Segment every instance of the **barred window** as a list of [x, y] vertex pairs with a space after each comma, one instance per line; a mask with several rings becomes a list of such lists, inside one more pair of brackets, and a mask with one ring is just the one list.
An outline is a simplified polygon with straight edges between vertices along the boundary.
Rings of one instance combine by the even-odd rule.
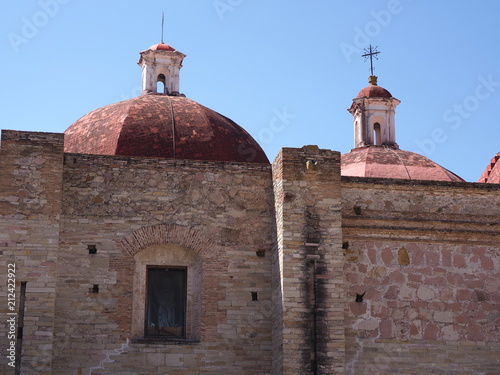
[[185, 338], [186, 314], [186, 268], [172, 267], [159, 267], [149, 266], [147, 272], [147, 290], [146, 313], [146, 321], [145, 334], [149, 337], [166, 337]]

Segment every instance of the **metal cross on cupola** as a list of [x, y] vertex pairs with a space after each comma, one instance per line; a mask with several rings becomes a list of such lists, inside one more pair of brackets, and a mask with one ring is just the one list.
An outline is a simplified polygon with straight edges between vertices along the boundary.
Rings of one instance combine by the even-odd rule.
[[372, 45], [370, 45], [369, 48], [365, 48], [365, 54], [362, 55], [362, 57], [365, 57], [365, 62], [369, 57], [370, 59], [370, 65], [371, 75], [372, 77], [374, 75], [373, 70], [374, 72], [373, 63], [373, 57], [375, 57], [378, 61], [378, 59], [377, 55], [381, 52], [377, 51], [378, 46], [372, 47]]

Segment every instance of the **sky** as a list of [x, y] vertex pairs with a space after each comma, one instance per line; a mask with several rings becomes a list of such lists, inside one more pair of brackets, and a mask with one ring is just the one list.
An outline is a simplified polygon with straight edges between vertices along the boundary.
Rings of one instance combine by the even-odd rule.
[[347, 111], [358, 92], [368, 84], [369, 64], [361, 56], [369, 45], [377, 46], [380, 53], [374, 63], [378, 83], [402, 103], [396, 108], [396, 140], [401, 149], [424, 155], [468, 181], [476, 182], [491, 158], [499, 151], [500, 51], [498, 47], [500, 1], [360, 0], [345, 1], [329, 0], [153, 0], [116, 2], [91, 0], [6, 0], [0, 4], [1, 97], [0, 128], [61, 133], [80, 117], [94, 109], [140, 95], [141, 71], [137, 63], [140, 51], [160, 42], [162, 11], [165, 15], [164, 41], [185, 54], [180, 81], [181, 92], [190, 98], [232, 119], [248, 131], [260, 144], [272, 162], [282, 147], [313, 145], [345, 153], [354, 147], [352, 117]]

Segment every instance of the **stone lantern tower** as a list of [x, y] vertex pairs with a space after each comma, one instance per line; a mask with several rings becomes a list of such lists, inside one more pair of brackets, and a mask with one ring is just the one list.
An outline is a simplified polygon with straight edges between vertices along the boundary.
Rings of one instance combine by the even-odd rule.
[[[157, 93], [175, 96], [180, 95], [179, 82], [179, 75], [183, 60], [186, 55], [176, 50], [167, 44], [163, 43], [159, 43], [140, 53], [140, 58], [138, 63], [142, 69], [142, 87], [143, 93]], [[161, 81], [161, 91], [158, 90], [159, 84]]]
[[372, 75], [369, 78], [370, 85], [362, 89], [354, 100], [351, 106], [348, 110], [353, 116], [354, 126], [354, 138], [355, 148], [374, 145], [394, 148], [398, 148], [395, 135], [395, 108], [401, 102], [392, 96], [389, 91], [377, 85], [377, 77]]

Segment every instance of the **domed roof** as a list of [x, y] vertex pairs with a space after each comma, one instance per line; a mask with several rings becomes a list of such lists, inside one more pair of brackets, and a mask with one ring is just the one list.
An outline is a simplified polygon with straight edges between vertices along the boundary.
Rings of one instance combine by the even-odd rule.
[[361, 98], [391, 98], [392, 96], [390, 92], [382, 87], [377, 85], [378, 84], [370, 84], [370, 85], [364, 88], [360, 91], [356, 97], [356, 99]]
[[162, 42], [158, 44], [156, 44], [148, 48], [148, 50], [157, 50], [172, 51], [176, 51], [175, 48], [174, 48], [169, 45]]
[[368, 77], [369, 85], [361, 90], [358, 94], [354, 100], [362, 98], [393, 98], [390, 92], [377, 84], [378, 80], [377, 76], [372, 75]]
[[341, 156], [341, 174], [344, 176], [349, 176], [402, 179], [421, 180], [452, 181], [463, 182], [463, 179], [446, 169], [427, 158], [419, 154], [407, 151], [379, 146], [372, 146], [356, 148]]
[[500, 152], [498, 152], [491, 160], [479, 179], [478, 182], [483, 183], [500, 183]]
[[104, 155], [114, 155], [202, 160], [264, 163], [269, 163], [268, 159], [259, 145], [244, 129], [228, 118], [185, 97], [150, 93], [94, 110], [79, 119], [65, 131], [65, 152]]

